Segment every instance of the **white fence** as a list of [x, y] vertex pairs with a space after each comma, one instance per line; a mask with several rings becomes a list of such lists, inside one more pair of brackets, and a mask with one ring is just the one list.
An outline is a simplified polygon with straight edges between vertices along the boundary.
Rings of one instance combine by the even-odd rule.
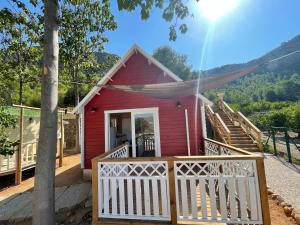
[[262, 218], [259, 191], [258, 180], [255, 160], [212, 160], [208, 161], [204, 160], [199, 160], [195, 161], [174, 161], [175, 174], [177, 215], [179, 221], [186, 221], [186, 220], [202, 222], [221, 222], [233, 224], [262, 224]]
[[145, 161], [141, 162], [118, 162], [114, 163], [106, 162], [99, 162], [98, 167], [98, 181], [99, 199], [98, 203], [99, 217], [112, 218], [160, 220], [170, 220], [170, 216], [168, 178], [168, 164], [164, 161], [158, 161], [152, 162]]
[[208, 156], [226, 155], [230, 156], [231, 155], [253, 155], [249, 152], [245, 151], [241, 149], [236, 148], [232, 146], [227, 145], [213, 140], [208, 140], [208, 139], [204, 141], [205, 151], [205, 155]]
[[[245, 151], [227, 146], [211, 140], [206, 140], [205, 147], [210, 156], [188, 157], [161, 157], [116, 159], [120, 157], [127, 157], [128, 146], [115, 149], [118, 154], [112, 154], [115, 158], [107, 158], [112, 152], [107, 155], [93, 159], [93, 193], [97, 192], [93, 201], [96, 205], [96, 210], [92, 217], [95, 222], [102, 218], [129, 219], [156, 220], [174, 221], [182, 222], [186, 221], [237, 224], [268, 224], [269, 212], [265, 206], [268, 204], [266, 195], [266, 187], [263, 166], [263, 157], [249, 154]], [[226, 158], [217, 155], [221, 153], [228, 154]]]
[[[35, 165], [36, 161], [36, 153], [38, 140], [36, 140], [34, 141], [28, 142], [23, 144], [22, 159], [22, 166], [23, 168], [27, 168]], [[5, 173], [13, 171], [16, 169], [16, 153], [12, 155], [2, 156], [0, 156], [0, 173]]]
[[[36, 139], [36, 140], [24, 143], [23, 144], [22, 154], [21, 158], [22, 160], [21, 164], [23, 169], [34, 167], [36, 163], [36, 155], [37, 151], [38, 139]], [[2, 174], [6, 174], [14, 172], [16, 169], [17, 160], [16, 157], [16, 153], [12, 154], [14, 155], [10, 155], [4, 156], [0, 155], [0, 175]], [[60, 142], [60, 138], [57, 143], [57, 151], [59, 148]], [[57, 157], [59, 156], [59, 152], [58, 150], [56, 155]], [[18, 147], [17, 145], [16, 150], [17, 152]]]

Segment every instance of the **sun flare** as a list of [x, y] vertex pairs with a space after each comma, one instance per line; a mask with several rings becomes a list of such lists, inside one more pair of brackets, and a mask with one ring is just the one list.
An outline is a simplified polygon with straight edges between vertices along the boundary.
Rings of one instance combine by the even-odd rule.
[[200, 9], [204, 17], [211, 21], [217, 21], [217, 20], [233, 11], [237, 6], [240, 0], [200, 0], [198, 3]]

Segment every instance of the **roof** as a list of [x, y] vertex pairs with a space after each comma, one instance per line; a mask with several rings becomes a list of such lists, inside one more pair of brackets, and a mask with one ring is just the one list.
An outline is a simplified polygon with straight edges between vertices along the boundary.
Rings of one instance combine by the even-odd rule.
[[[138, 52], [159, 68], [167, 75], [174, 79], [176, 81], [182, 81], [182, 79], [180, 78], [171, 71], [157, 60], [147, 53], [141, 48], [137, 45], [135, 43], [129, 50], [108, 72], [106, 74], [91, 90], [80, 102], [74, 109], [73, 112], [76, 113], [80, 112], [89, 101], [101, 90], [101, 86], [105, 85], [115, 74], [127, 61], [134, 53]], [[211, 104], [211, 102], [201, 94], [198, 94], [198, 96], [202, 101], [208, 103], [206, 104]]]

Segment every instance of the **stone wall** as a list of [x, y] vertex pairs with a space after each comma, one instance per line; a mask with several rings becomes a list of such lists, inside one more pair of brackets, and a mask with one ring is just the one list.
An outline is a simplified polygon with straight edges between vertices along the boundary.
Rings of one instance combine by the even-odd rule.
[[64, 132], [65, 144], [66, 144], [65, 148], [68, 149], [74, 149], [76, 145], [76, 119], [74, 118], [67, 118], [65, 119], [64, 120]]

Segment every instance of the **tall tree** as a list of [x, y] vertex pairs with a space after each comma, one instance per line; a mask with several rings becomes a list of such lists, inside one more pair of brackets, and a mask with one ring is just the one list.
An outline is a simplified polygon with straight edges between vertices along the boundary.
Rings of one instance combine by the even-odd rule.
[[42, 86], [41, 101], [41, 116], [39, 138], [37, 154], [37, 159], [34, 186], [34, 199], [33, 222], [34, 225], [55, 225], [55, 191], [54, 187], [55, 183], [55, 169], [57, 134], [57, 126], [58, 88], [58, 59], [59, 55], [58, 36], [58, 8], [59, 10], [58, 0], [44, 0], [44, 42], [43, 73], [41, 79]]
[[[17, 0], [15, 0], [10, 3], [17, 5], [12, 9], [4, 8], [0, 10], [0, 29], [1, 33], [0, 46], [0, 57], [1, 61], [0, 70], [0, 76], [4, 78], [3, 82], [12, 87], [18, 85], [18, 103], [22, 105], [23, 99], [23, 93], [24, 85], [35, 85], [39, 80], [39, 70], [38, 63], [41, 59], [41, 53], [40, 49], [37, 45], [40, 39], [40, 30], [38, 24], [37, 18], [34, 14], [27, 10], [24, 4]], [[15, 93], [11, 93], [12, 96]]]
[[100, 71], [102, 65], [97, 63], [96, 53], [103, 51], [103, 46], [108, 40], [103, 34], [108, 30], [113, 30], [116, 28], [116, 24], [110, 10], [110, 1], [87, 0], [75, 1], [63, 0], [61, 5], [60, 22], [59, 26], [61, 43], [60, 57], [61, 67], [62, 69], [61, 74], [63, 75], [60, 77], [66, 81], [71, 81], [74, 87], [75, 95], [75, 105], [79, 104], [80, 88], [79, 83], [83, 83], [94, 82], [95, 73]]
[[168, 68], [177, 75], [184, 80], [187, 80], [191, 78], [193, 74], [192, 68], [187, 62], [187, 56], [176, 52], [174, 50], [167, 46], [163, 46], [154, 50], [153, 57], [163, 64], [165, 66]]

